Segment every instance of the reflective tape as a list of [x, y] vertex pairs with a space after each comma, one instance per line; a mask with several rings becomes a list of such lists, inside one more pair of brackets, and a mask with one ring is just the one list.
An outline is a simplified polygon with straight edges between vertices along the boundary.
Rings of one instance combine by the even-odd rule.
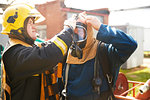
[[54, 40], [55, 45], [60, 49], [63, 55], [66, 54], [67, 50], [67, 46], [65, 42], [61, 39], [59, 37], [55, 37], [57, 38]]

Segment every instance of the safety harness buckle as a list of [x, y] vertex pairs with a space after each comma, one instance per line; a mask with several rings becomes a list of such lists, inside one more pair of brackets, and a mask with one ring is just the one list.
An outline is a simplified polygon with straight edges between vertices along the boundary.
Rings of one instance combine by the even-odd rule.
[[107, 79], [110, 85], [111, 82], [112, 84], [112, 81], [113, 77], [107, 74], [106, 75]]
[[67, 95], [66, 89], [64, 89], [62, 90], [62, 94], [65, 98]]

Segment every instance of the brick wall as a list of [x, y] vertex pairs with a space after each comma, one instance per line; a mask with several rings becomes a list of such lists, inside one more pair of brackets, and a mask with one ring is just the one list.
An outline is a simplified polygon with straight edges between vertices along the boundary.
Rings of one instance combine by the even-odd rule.
[[60, 1], [58, 0], [54, 1], [48, 2], [47, 3], [40, 5], [36, 5], [37, 8], [46, 19], [46, 21], [42, 24], [46, 24], [47, 28], [47, 38], [49, 39], [53, 37], [53, 36], [61, 31], [63, 27], [63, 23], [66, 18], [65, 16], [65, 12], [62, 12], [61, 10]]
[[[69, 14], [72, 13], [79, 13], [84, 11], [79, 9], [74, 9], [66, 8], [63, 2], [65, 1], [63, 0], [53, 0], [55, 1], [48, 2], [44, 4], [36, 5], [36, 7], [40, 12], [46, 19], [45, 21], [39, 24], [40, 25], [46, 25], [46, 35], [47, 39], [50, 39], [51, 38], [58, 33], [63, 29], [63, 24], [65, 20], [65, 18], [66, 20], [69, 12]], [[95, 15], [101, 17], [103, 17], [103, 21], [101, 21], [105, 24], [109, 24], [108, 23], [109, 10], [105, 8], [106, 9], [99, 9], [91, 11], [87, 11], [87, 13], [91, 15]]]

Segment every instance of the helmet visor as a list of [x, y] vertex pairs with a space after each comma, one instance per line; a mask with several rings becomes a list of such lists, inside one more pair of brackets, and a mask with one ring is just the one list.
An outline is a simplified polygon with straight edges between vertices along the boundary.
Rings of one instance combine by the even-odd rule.
[[35, 17], [35, 23], [37, 23], [41, 22], [45, 20], [45, 17], [40, 14], [40, 12], [35, 9], [32, 9], [29, 13], [29, 17]]

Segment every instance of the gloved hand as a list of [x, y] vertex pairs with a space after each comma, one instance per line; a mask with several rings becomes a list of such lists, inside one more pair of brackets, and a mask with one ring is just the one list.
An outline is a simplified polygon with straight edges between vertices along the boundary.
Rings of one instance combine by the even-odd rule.
[[77, 22], [80, 22], [86, 25], [86, 19], [85, 19], [87, 15], [86, 16], [86, 12], [81, 12], [83, 13], [79, 13]]
[[74, 31], [74, 30], [76, 27], [76, 15], [73, 15], [72, 17], [66, 20], [65, 19], [64, 26], [68, 26], [69, 27]]
[[87, 24], [92, 26], [94, 29], [98, 31], [102, 23], [98, 18], [94, 16], [89, 15], [85, 17], [86, 21]]

